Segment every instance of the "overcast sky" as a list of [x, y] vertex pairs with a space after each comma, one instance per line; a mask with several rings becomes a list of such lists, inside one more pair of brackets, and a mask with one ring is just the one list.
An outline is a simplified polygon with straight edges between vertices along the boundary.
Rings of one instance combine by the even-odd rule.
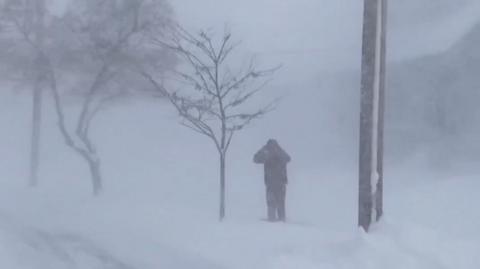
[[[329, 64], [350, 65], [351, 61], [358, 55], [360, 47], [361, 26], [363, 1], [354, 0], [202, 0], [175, 0], [173, 3], [180, 21], [196, 28], [228, 25], [244, 40], [246, 45], [251, 51], [268, 54], [281, 54], [296, 53], [306, 55], [300, 57], [321, 59]], [[457, 39], [477, 21], [480, 10], [480, 4], [478, 0], [399, 0], [389, 2], [389, 37], [390, 59], [396, 60], [406, 57], [411, 57], [444, 49]], [[331, 56], [335, 56], [335, 60], [331, 60]]]
[[[363, 1], [359, 0], [169, 0], [175, 9], [178, 20], [192, 30], [213, 28], [220, 32], [226, 25], [232, 30], [236, 38], [243, 40], [243, 49], [271, 61], [277, 59], [282, 63], [297, 62], [316, 68], [353, 68], [359, 60]], [[476, 0], [389, 0], [388, 34], [388, 54], [390, 62], [436, 52], [447, 48], [464, 34], [474, 24], [479, 22], [480, 1]], [[50, 0], [58, 2], [60, 13], [67, 0]]]

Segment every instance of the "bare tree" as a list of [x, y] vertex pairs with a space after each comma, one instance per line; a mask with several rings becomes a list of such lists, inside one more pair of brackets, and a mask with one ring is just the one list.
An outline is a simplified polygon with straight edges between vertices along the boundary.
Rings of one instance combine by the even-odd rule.
[[[167, 20], [158, 21], [163, 15], [167, 6], [157, 6], [164, 1], [144, 1], [140, 0], [128, 1], [111, 0], [100, 2], [93, 0], [75, 1], [74, 9], [67, 13], [62, 23], [71, 31], [65, 31], [63, 37], [69, 45], [62, 58], [56, 63], [50, 62], [50, 84], [53, 94], [59, 129], [67, 145], [86, 161], [89, 167], [94, 195], [100, 194], [103, 188], [103, 183], [101, 171], [101, 161], [95, 144], [92, 140], [90, 133], [92, 122], [98, 113], [113, 101], [120, 97], [125, 97], [133, 90], [125, 87], [118, 80], [128, 80], [138, 82], [132, 76], [137, 74], [129, 71], [129, 65], [134, 62], [138, 64], [146, 55], [143, 50], [144, 38], [145, 31], [150, 27], [157, 27]], [[53, 65], [62, 66], [62, 74], [72, 80], [76, 91], [66, 91], [70, 94], [74, 93], [80, 102], [80, 112], [73, 116], [68, 117], [58, 82], [58, 67]], [[75, 118], [74, 129], [69, 129], [69, 122], [71, 118]], [[141, 87], [137, 84], [131, 87]]]
[[226, 159], [228, 151], [235, 133], [241, 130], [251, 122], [263, 116], [274, 108], [274, 102], [260, 108], [248, 109], [247, 103], [264, 88], [277, 68], [264, 70], [257, 68], [253, 59], [246, 68], [238, 72], [232, 71], [228, 63], [238, 43], [232, 42], [231, 34], [227, 32], [216, 41], [212, 34], [203, 31], [196, 35], [190, 33], [180, 27], [176, 27], [168, 37], [156, 35], [152, 39], [155, 45], [168, 48], [175, 52], [185, 63], [185, 69], [174, 71], [174, 79], [185, 87], [183, 91], [171, 91], [167, 85], [168, 80], [160, 80], [147, 71], [142, 69], [142, 74], [163, 96], [167, 97], [182, 119], [181, 124], [191, 130], [209, 138], [214, 144], [219, 156], [220, 170], [220, 197], [219, 217], [222, 221], [225, 216]]
[[[43, 91], [42, 87], [45, 82], [45, 71], [41, 63], [42, 56], [45, 52], [45, 23], [46, 11], [45, 0], [6, 0], [1, 2], [2, 32], [3, 37], [2, 42], [3, 47], [13, 46], [9, 52], [14, 52], [3, 62], [10, 66], [6, 68], [25, 75], [21, 79], [17, 76], [22, 82], [27, 81], [32, 89], [32, 124], [29, 181], [29, 186], [36, 186], [38, 182], [39, 154], [40, 148], [40, 135], [42, 112], [42, 95]], [[20, 72], [21, 69], [31, 71], [29, 72]]]

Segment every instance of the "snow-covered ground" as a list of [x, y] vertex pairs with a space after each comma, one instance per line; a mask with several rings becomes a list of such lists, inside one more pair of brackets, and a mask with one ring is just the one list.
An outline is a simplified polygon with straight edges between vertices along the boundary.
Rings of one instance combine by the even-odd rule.
[[[267, 126], [275, 120], [269, 118], [247, 130], [234, 142], [229, 161], [227, 208], [227, 220], [221, 224], [217, 220], [218, 188], [216, 158], [212, 145], [208, 141], [176, 125], [174, 116], [165, 107], [149, 103], [135, 103], [109, 111], [96, 122], [95, 137], [102, 157], [106, 186], [105, 194], [98, 198], [91, 198], [88, 177], [82, 160], [67, 150], [58, 136], [51, 113], [46, 109], [41, 186], [34, 190], [25, 187], [26, 148], [27, 134], [28, 104], [25, 96], [9, 96], [3, 98], [1, 120], [10, 127], [0, 134], [1, 147], [10, 153], [0, 167], [0, 268], [17, 269], [43, 268], [148, 269], [166, 268], [173, 269], [257, 269], [323, 268], [364, 269], [396, 268], [427, 269], [480, 269], [480, 232], [480, 211], [473, 207], [480, 202], [478, 191], [480, 184], [473, 170], [452, 174], [432, 173], [421, 157], [411, 159], [410, 163], [389, 164], [386, 169], [385, 204], [386, 218], [367, 235], [356, 228], [357, 185], [355, 149], [334, 151], [324, 139], [314, 139], [316, 129], [325, 134], [324, 128], [311, 127], [312, 137], [278, 125]], [[251, 163], [251, 156], [273, 131], [285, 130], [280, 141], [293, 157], [289, 173], [290, 181], [288, 192], [288, 224], [267, 223], [260, 220], [264, 215], [264, 194], [261, 168]], [[317, 159], [311, 160], [312, 153], [303, 147], [325, 149], [316, 153]], [[306, 143], [299, 143], [294, 136], [300, 136]]]
[[259, 190], [262, 184], [250, 184], [236, 193], [231, 190], [229, 202], [229, 217], [225, 223], [216, 222], [214, 198], [216, 187], [193, 179], [161, 180], [140, 192], [116, 193], [107, 192], [102, 198], [94, 199], [72, 195], [52, 196], [46, 191], [15, 190], [2, 188], [2, 212], [8, 212], [0, 216], [0, 253], [2, 268], [168, 268], [343, 268], [433, 268], [479, 268], [480, 214], [473, 206], [479, 203], [477, 191], [480, 186], [476, 178], [456, 178], [434, 181], [430, 179], [409, 180], [406, 184], [386, 184], [386, 218], [367, 235], [355, 228], [355, 177], [338, 176], [313, 182], [303, 178], [293, 178], [289, 191], [290, 224], [271, 224], [260, 221], [264, 205]]
[[[227, 23], [244, 43], [246, 50], [254, 53], [267, 65], [285, 64], [265, 95], [285, 97], [280, 108], [235, 137], [228, 159], [227, 218], [222, 224], [217, 221], [218, 186], [217, 157], [209, 141], [179, 126], [173, 112], [160, 102], [132, 102], [121, 104], [101, 114], [93, 125], [93, 138], [99, 149], [106, 189], [101, 197], [92, 198], [87, 168], [81, 159], [66, 148], [55, 126], [55, 116], [48, 100], [44, 113], [41, 155], [40, 188], [27, 189], [29, 141], [30, 97], [25, 93], [17, 95], [11, 93], [10, 86], [2, 84], [0, 96], [0, 153], [0, 269], [346, 269], [480, 269], [480, 211], [475, 206], [480, 204], [480, 185], [478, 163], [470, 164], [453, 156], [429, 156], [428, 145], [421, 149], [407, 138], [394, 146], [389, 138], [395, 128], [387, 122], [385, 182], [385, 217], [368, 235], [356, 228], [357, 200], [357, 80], [353, 82], [335, 72], [345, 68], [357, 70], [360, 64], [361, 16], [361, 1], [313, 0], [218, 1], [178, 0], [173, 2], [180, 20], [188, 26], [205, 27]], [[390, 10], [389, 61], [397, 61], [445, 50], [478, 21], [478, 0], [451, 1], [410, 0], [393, 2]], [[252, 154], [270, 137], [275, 137], [294, 159], [289, 166], [290, 181], [287, 197], [288, 224], [262, 222], [265, 204], [262, 168], [252, 163]], [[462, 145], [461, 149], [468, 150], [470, 145]], [[478, 155], [472, 149], [468, 156]]]

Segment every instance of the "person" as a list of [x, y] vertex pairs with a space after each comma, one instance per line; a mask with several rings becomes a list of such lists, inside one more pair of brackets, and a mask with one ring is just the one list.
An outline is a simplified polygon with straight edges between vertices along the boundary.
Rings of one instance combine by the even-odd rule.
[[283, 150], [275, 139], [270, 139], [265, 146], [262, 147], [254, 156], [254, 161], [255, 163], [264, 165], [264, 181], [266, 188], [267, 216], [269, 221], [285, 221], [286, 219], [285, 205], [286, 189], [286, 185], [288, 184], [287, 171], [287, 165], [291, 160], [290, 156]]

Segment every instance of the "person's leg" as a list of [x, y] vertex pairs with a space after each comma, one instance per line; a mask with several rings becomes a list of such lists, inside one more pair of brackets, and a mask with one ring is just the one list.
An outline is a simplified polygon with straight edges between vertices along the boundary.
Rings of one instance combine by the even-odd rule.
[[276, 211], [275, 194], [273, 188], [267, 186], [266, 190], [266, 194], [267, 212], [268, 220], [271, 221], [275, 221], [276, 217]]
[[286, 193], [286, 186], [284, 185], [280, 185], [277, 192], [277, 201], [278, 219], [281, 221], [286, 221], [285, 203]]

